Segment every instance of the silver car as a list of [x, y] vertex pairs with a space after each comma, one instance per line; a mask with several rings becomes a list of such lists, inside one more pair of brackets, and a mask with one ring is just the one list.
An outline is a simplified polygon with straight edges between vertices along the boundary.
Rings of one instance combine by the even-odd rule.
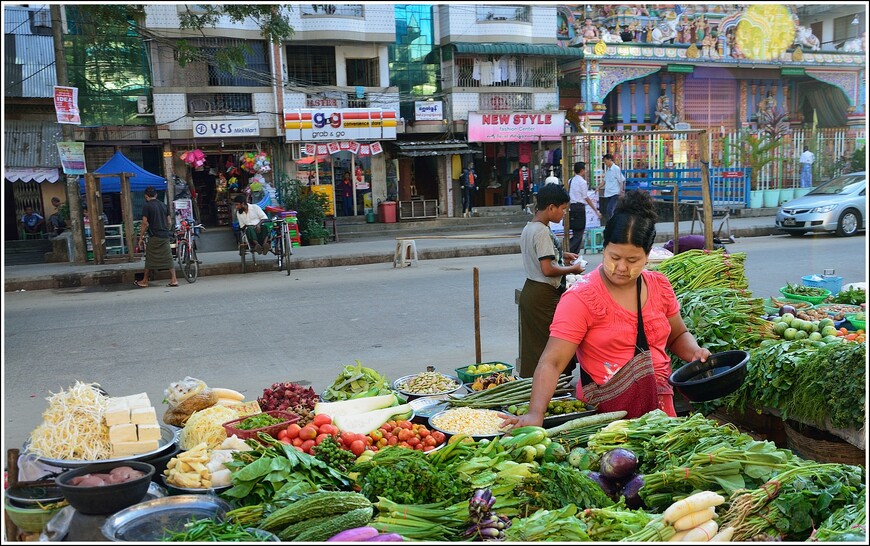
[[843, 175], [818, 186], [805, 195], [782, 204], [777, 213], [775, 222], [777, 228], [794, 236], [799, 236], [809, 232], [824, 232], [835, 231], [838, 236], [852, 236], [859, 230], [865, 229], [866, 207], [866, 172], [857, 172]]

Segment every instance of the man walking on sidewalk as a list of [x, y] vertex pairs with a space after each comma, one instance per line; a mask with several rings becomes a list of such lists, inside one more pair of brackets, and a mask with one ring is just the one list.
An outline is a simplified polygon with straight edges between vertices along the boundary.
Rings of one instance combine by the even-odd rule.
[[800, 157], [801, 170], [800, 173], [800, 188], [807, 188], [812, 187], [812, 169], [814, 161], [814, 155], [807, 146], [804, 146], [804, 150]]
[[153, 186], [149, 186], [144, 190], [145, 202], [142, 208], [143, 217], [140, 232], [140, 247], [142, 244], [145, 232], [149, 237], [145, 252], [145, 260], [143, 277], [141, 281], [135, 279], [134, 284], [141, 289], [149, 286], [149, 274], [151, 270], [158, 270], [169, 269], [171, 277], [168, 286], [177, 288], [178, 284], [170, 244], [170, 239], [175, 234], [169, 229], [170, 219], [166, 205], [156, 198], [157, 192]]
[[594, 203], [588, 194], [588, 184], [584, 177], [585, 173], [585, 162], [576, 162], [574, 165], [574, 175], [569, 182], [569, 194], [570, 198], [569, 215], [570, 222], [569, 226], [572, 233], [570, 240], [570, 252], [579, 255], [582, 245], [583, 237], [586, 225], [586, 205], [588, 204], [600, 219], [601, 217], [601, 212], [595, 208]]
[[611, 218], [616, 207], [619, 197], [623, 195], [625, 191], [625, 178], [622, 173], [620, 167], [614, 163], [612, 154], [607, 153], [603, 157], [605, 166], [604, 175], [605, 180], [603, 197], [600, 209], [603, 212], [602, 225], [606, 225], [607, 221]]

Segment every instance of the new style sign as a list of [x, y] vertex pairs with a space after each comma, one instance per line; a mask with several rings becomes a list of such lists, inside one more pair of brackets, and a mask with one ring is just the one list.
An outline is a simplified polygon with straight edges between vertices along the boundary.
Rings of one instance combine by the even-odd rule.
[[441, 121], [443, 118], [443, 105], [442, 101], [415, 101], [415, 121]]
[[565, 130], [565, 112], [498, 112], [490, 113], [468, 112], [468, 142], [506, 142], [529, 141], [559, 141]]
[[213, 138], [244, 137], [260, 136], [259, 120], [256, 118], [208, 118], [206, 119], [193, 119], [192, 124], [194, 137]]
[[285, 110], [284, 117], [285, 138], [289, 142], [322, 141], [329, 140], [369, 140], [396, 139], [397, 112], [371, 109], [301, 109], [299, 110]]
[[78, 96], [78, 90], [76, 87], [54, 86], [54, 102], [57, 118], [57, 122], [61, 124], [81, 124], [80, 114], [77, 102]]

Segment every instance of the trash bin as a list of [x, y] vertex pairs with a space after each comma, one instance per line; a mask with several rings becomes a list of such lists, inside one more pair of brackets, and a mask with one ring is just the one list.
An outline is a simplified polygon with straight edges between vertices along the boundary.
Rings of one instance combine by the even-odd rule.
[[397, 202], [393, 201], [387, 201], [378, 203], [378, 221], [381, 223], [397, 223]]

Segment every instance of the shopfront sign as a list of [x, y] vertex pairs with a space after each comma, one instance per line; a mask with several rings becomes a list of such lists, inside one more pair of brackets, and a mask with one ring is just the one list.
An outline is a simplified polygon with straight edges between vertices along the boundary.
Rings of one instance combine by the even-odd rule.
[[443, 101], [415, 101], [415, 121], [441, 121], [443, 118]]
[[54, 102], [57, 118], [57, 122], [61, 124], [81, 124], [80, 114], [77, 102], [78, 98], [78, 87], [54, 86]]
[[559, 141], [564, 130], [565, 112], [504, 112], [490, 113], [468, 112], [468, 142], [507, 142], [530, 141]]
[[57, 142], [59, 155], [64, 174], [71, 175], [82, 175], [86, 174], [85, 152], [85, 142], [68, 141], [70, 142]]
[[285, 110], [284, 115], [285, 139], [290, 142], [349, 140], [369, 140], [396, 139], [397, 112], [372, 109], [300, 109], [298, 110]]
[[246, 137], [260, 136], [259, 120], [256, 118], [208, 118], [206, 119], [193, 119], [193, 133], [195, 138], [211, 138]]

